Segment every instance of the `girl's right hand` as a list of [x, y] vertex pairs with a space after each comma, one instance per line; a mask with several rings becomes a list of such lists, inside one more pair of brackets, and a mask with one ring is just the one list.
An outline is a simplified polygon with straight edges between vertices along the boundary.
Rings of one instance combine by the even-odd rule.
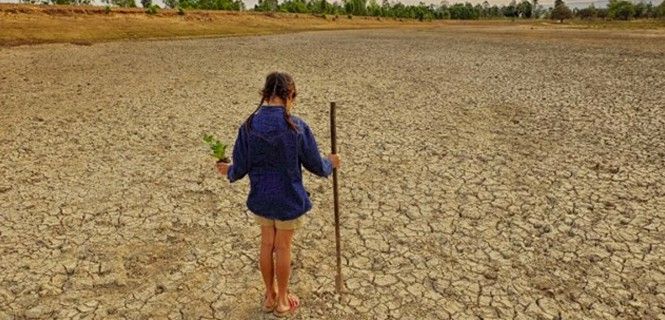
[[332, 164], [333, 168], [339, 168], [341, 164], [341, 159], [339, 155], [337, 154], [329, 154], [328, 157], [328, 161], [329, 159]]
[[216, 168], [221, 175], [225, 176], [228, 174], [229, 166], [230, 168], [230, 163], [219, 162], [217, 163], [216, 164]]

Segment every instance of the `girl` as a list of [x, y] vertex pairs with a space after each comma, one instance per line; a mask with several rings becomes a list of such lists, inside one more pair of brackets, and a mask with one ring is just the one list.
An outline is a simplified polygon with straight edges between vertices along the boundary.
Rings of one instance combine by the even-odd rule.
[[[274, 72], [267, 75], [258, 108], [248, 118], [240, 128], [233, 150], [233, 164], [217, 163], [217, 170], [232, 182], [237, 181], [249, 173], [250, 189], [247, 204], [261, 228], [260, 268], [266, 289], [265, 298], [262, 308], [263, 312], [272, 312], [277, 316], [285, 316], [295, 311], [300, 303], [298, 297], [288, 292], [288, 282], [290, 274], [291, 244], [294, 231], [302, 225], [302, 217], [312, 206], [302, 182], [302, 165], [309, 171], [319, 176], [326, 177], [330, 175], [333, 168], [338, 168], [340, 164], [340, 157], [332, 153], [326, 158], [321, 157], [315, 139], [309, 126], [301, 119], [291, 115], [296, 96], [296, 88], [292, 77], [287, 73]], [[274, 284], [276, 278], [277, 284], [276, 290]]]

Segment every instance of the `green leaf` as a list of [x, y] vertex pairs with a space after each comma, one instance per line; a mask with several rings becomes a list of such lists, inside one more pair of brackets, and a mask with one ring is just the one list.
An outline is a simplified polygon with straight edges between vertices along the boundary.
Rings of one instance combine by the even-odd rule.
[[206, 134], [203, 138], [203, 141], [210, 147], [212, 154], [216, 159], [221, 160], [226, 158], [226, 154], [225, 154], [227, 146], [227, 145], [222, 143], [211, 135]]

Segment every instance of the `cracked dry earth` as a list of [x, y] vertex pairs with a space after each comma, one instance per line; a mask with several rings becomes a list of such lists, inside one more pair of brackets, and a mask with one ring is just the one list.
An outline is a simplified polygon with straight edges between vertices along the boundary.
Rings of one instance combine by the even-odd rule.
[[258, 310], [263, 290], [257, 265], [259, 230], [244, 207], [248, 180], [232, 185], [218, 176], [201, 138], [206, 131], [232, 142], [239, 124], [254, 109], [265, 73], [275, 69], [291, 71], [299, 87], [298, 114], [310, 123], [324, 152], [329, 150], [328, 101], [338, 101], [339, 142], [345, 165], [340, 174], [342, 213], [343, 265], [346, 293], [341, 297], [334, 294], [334, 233], [330, 181], [305, 175], [315, 205], [294, 244], [292, 288], [303, 300], [295, 319], [665, 319], [665, 98], [664, 33], [632, 32], [451, 28], [447, 29], [319, 32], [242, 38], [104, 43], [91, 46], [53, 45], [0, 48], [0, 256], [0, 319], [47, 318], [123, 319], [272, 319]]

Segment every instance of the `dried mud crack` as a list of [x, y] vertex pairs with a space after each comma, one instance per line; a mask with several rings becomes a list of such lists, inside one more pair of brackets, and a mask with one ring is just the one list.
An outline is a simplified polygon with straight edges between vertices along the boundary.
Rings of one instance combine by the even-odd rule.
[[340, 31], [240, 38], [106, 43], [89, 46], [57, 45], [0, 48], [0, 281], [0, 319], [69, 318], [270, 319], [259, 312], [262, 291], [257, 262], [259, 232], [244, 207], [248, 181], [230, 185], [218, 176], [201, 138], [205, 131], [232, 142], [238, 126], [254, 107], [264, 74], [275, 69], [292, 72], [300, 89], [296, 113], [309, 121], [324, 151], [329, 149], [327, 103], [338, 101], [339, 143], [346, 164], [340, 173], [345, 284], [347, 291], [341, 298], [334, 293], [334, 232], [329, 181], [305, 176], [315, 204], [295, 242], [292, 284], [304, 302], [297, 319], [662, 319], [665, 312], [665, 150], [665, 37], [662, 33], [558, 30], [486, 29], [468, 27], [433, 30]]

